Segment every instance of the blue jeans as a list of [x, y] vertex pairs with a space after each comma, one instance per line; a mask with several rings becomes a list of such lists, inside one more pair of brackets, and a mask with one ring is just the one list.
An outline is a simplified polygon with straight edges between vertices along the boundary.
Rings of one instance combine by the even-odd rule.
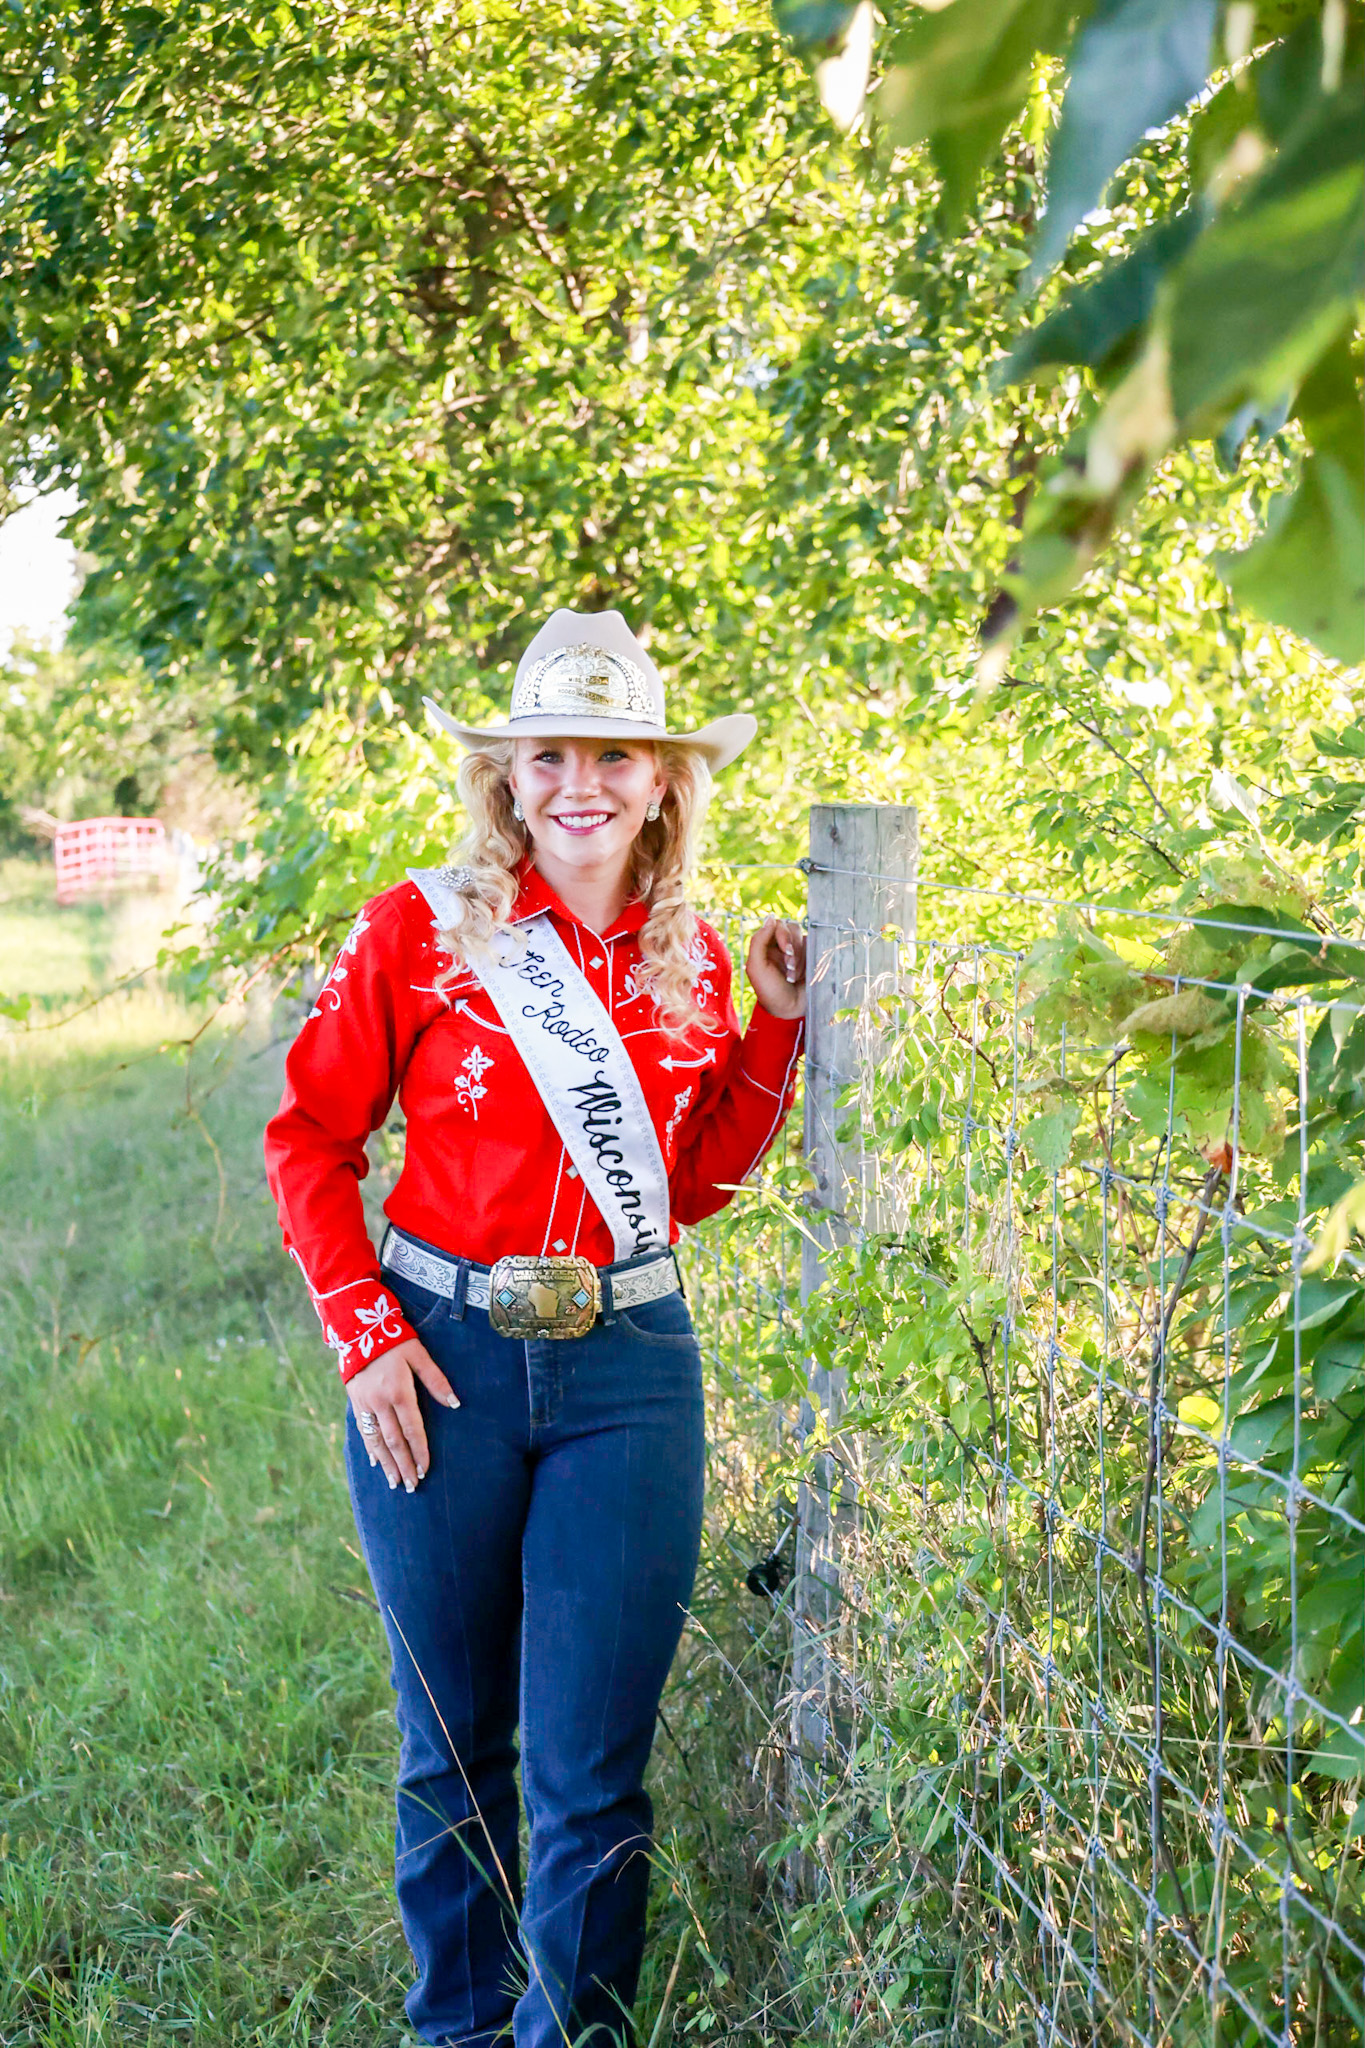
[[[659, 1703], [693, 1589], [702, 1514], [704, 1427], [699, 1353], [681, 1294], [639, 1307], [577, 1340], [520, 1342], [491, 1332], [486, 1311], [453, 1305], [405, 1280], [394, 1288], [410, 1321], [464, 1404], [452, 1412], [418, 1391], [431, 1456], [427, 1476], [410, 1496], [370, 1465], [348, 1405], [346, 1460], [357, 1529], [390, 1643], [401, 1747], [397, 1795], [396, 1892], [417, 1975], [406, 2010], [423, 2041], [471, 2047], [562, 2048], [584, 2036], [597, 2048], [628, 2044], [644, 1934], [653, 1809], [642, 1785]], [[523, 1897], [519, 1865], [516, 1731], [519, 1725], [530, 1853]]]

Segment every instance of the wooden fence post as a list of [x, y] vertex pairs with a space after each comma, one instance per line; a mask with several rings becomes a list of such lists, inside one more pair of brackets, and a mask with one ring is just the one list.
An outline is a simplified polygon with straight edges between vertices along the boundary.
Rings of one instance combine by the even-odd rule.
[[[805, 1082], [805, 1151], [816, 1185], [808, 1199], [811, 1239], [802, 1240], [802, 1304], [821, 1285], [823, 1252], [882, 1225], [874, 1165], [856, 1133], [842, 1141], [837, 1132], [857, 1111], [838, 1105], [847, 1085], [877, 1060], [879, 1033], [868, 1003], [896, 984], [900, 941], [915, 938], [919, 816], [912, 806], [849, 804], [813, 805], [810, 814], [808, 886], [808, 1012]], [[834, 1694], [826, 1644], [838, 1621], [840, 1540], [851, 1524], [855, 1504], [833, 1458], [825, 1457], [799, 1492], [793, 1598], [793, 1767], [797, 1777], [825, 1751], [831, 1730]], [[833, 1424], [843, 1404], [843, 1374], [815, 1367], [800, 1423], [803, 1441], [815, 1421], [816, 1402]]]

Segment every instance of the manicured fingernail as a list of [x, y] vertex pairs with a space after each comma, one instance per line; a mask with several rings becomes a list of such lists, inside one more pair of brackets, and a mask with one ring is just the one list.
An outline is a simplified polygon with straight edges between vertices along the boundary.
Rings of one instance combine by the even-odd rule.
[[447, 1398], [447, 1405], [453, 1409], [458, 1409], [461, 1405], [459, 1398], [452, 1392]]
[[397, 1486], [397, 1478], [389, 1474], [388, 1479], [388, 1483], [390, 1490], [395, 1490]]
[[425, 1478], [427, 1467], [424, 1465], [417, 1468], [417, 1476], [419, 1481]]
[[415, 1491], [415, 1482], [404, 1480], [405, 1490], [410, 1494]]

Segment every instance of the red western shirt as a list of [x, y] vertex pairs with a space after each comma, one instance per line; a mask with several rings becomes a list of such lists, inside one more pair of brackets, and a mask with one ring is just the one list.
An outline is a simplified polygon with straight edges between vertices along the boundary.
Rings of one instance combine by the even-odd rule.
[[[401, 1229], [485, 1266], [508, 1254], [581, 1254], [599, 1266], [613, 1262], [613, 1242], [491, 1001], [467, 969], [438, 989], [436, 980], [452, 966], [419, 888], [406, 880], [364, 906], [288, 1056], [283, 1100], [265, 1135], [266, 1168], [288, 1251], [301, 1269], [344, 1380], [413, 1334], [383, 1277], [366, 1228], [358, 1183], [369, 1171], [365, 1145], [398, 1094], [406, 1121], [406, 1157], [384, 1212]], [[669, 1172], [673, 1233], [721, 1209], [767, 1152], [791, 1105], [804, 1027], [756, 1009], [743, 1036], [731, 997], [731, 959], [715, 930], [700, 922], [694, 949], [696, 1010], [722, 1029], [669, 1037], [660, 1027], [654, 1002], [637, 984], [646, 907], [637, 900], [601, 935], [574, 918], [528, 861], [523, 867], [514, 922], [545, 912], [616, 1024], [638, 1074]]]

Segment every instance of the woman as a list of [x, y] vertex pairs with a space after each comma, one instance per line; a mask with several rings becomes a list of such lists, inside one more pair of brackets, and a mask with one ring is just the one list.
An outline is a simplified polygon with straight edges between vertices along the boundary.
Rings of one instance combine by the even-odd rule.
[[[805, 951], [799, 928], [767, 918], [746, 958], [758, 1007], [740, 1038], [725, 947], [688, 907], [684, 886], [711, 779], [755, 734], [753, 719], [733, 714], [691, 734], [668, 734], [659, 675], [619, 614], [558, 611], [520, 662], [507, 724], [476, 730], [428, 709], [468, 749], [458, 780], [471, 824], [456, 867], [417, 872], [364, 907], [294, 1045], [265, 1153], [287, 1247], [304, 1274], [349, 1395], [347, 1463], [356, 1522], [391, 1648], [401, 1742], [396, 1849], [397, 1894], [417, 1973], [407, 2011], [422, 2040], [470, 2047], [627, 2043], [643, 1940], [652, 1812], [642, 1785], [659, 1699], [680, 1635], [699, 1553], [704, 1449], [700, 1359], [670, 1246], [679, 1228], [720, 1209], [770, 1146], [790, 1105], [803, 1030]], [[398, 1092], [407, 1140], [380, 1259], [368, 1241], [359, 1194], [367, 1139]], [[531, 1844], [524, 1897], [520, 1885], [514, 1738], [518, 1729]]]

